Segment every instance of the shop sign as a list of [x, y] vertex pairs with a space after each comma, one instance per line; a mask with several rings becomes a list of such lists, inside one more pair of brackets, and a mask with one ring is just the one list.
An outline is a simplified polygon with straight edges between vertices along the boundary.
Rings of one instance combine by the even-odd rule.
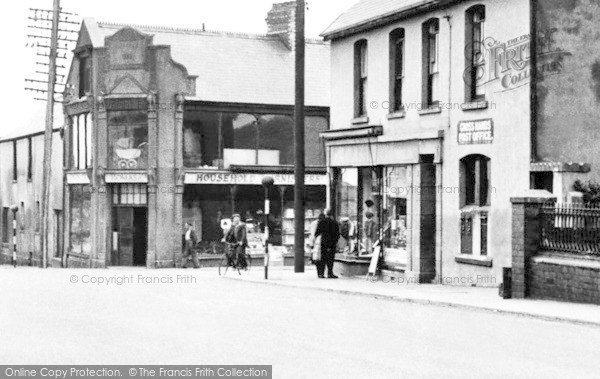
[[145, 173], [129, 173], [124, 172], [120, 173], [105, 173], [105, 182], [108, 183], [148, 183], [148, 175]]
[[90, 180], [87, 174], [88, 173], [68, 173], [67, 172], [66, 177], [67, 184], [74, 185], [85, 185], [90, 184]]
[[[185, 184], [241, 185], [262, 185], [262, 179], [266, 176], [271, 176], [274, 180], [274, 185], [294, 185], [295, 179], [293, 174], [268, 174], [246, 173], [217, 172], [212, 171], [201, 173], [186, 173], [185, 178]], [[311, 186], [323, 186], [327, 185], [327, 175], [315, 174], [310, 174], [305, 176], [305, 185]]]
[[458, 123], [458, 143], [462, 145], [479, 144], [491, 144], [493, 141], [493, 123], [492, 119], [483, 119], [485, 120], [463, 121]]

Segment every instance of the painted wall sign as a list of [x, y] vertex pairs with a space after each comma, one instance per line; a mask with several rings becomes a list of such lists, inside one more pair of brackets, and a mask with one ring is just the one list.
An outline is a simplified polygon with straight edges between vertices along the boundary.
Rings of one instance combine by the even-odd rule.
[[105, 182], [108, 183], [148, 183], [148, 175], [145, 173], [128, 173], [125, 172], [121, 173], [105, 173]]
[[492, 119], [486, 119], [482, 120], [464, 121], [458, 123], [458, 143], [462, 145], [477, 144], [489, 144], [493, 142], [493, 123]]
[[[217, 171], [210, 171], [212, 172], [186, 173], [184, 184], [206, 184], [229, 185], [235, 184], [240, 185], [262, 185], [262, 179], [269, 174], [247, 173], [236, 173]], [[311, 186], [323, 186], [327, 185], [327, 175], [315, 174], [310, 174], [305, 176], [305, 184]], [[273, 177], [275, 185], [293, 185], [295, 181], [293, 174], [270, 174]]]

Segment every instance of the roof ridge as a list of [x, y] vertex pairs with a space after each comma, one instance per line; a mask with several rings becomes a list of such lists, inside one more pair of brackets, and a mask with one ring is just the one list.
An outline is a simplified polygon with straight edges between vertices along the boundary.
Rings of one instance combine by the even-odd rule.
[[[209, 29], [190, 28], [182, 27], [165, 26], [144, 24], [139, 24], [123, 23], [103, 21], [97, 21], [97, 24], [101, 27], [105, 26], [108, 27], [127, 27], [145, 29], [149, 29], [145, 31], [153, 31], [183, 34], [210, 35], [219, 35], [238, 38], [253, 38], [260, 39], [271, 40], [276, 36], [271, 36], [267, 34], [228, 31]], [[326, 44], [327, 42], [317, 38], [306, 38], [306, 43], [317, 43]]]

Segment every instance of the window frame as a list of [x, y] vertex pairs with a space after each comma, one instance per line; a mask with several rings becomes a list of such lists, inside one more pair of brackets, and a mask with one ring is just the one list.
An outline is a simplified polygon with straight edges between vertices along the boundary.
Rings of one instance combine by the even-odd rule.
[[368, 42], [366, 39], [362, 39], [354, 43], [354, 101], [355, 105], [354, 114], [356, 118], [367, 116], [367, 101], [368, 69]]
[[79, 54], [78, 58], [79, 67], [79, 71], [78, 92], [79, 98], [84, 98], [91, 90], [91, 73], [92, 69], [91, 64], [91, 55], [86, 51]]
[[405, 75], [405, 28], [399, 28], [394, 30], [390, 34], [390, 55], [389, 59], [390, 63], [390, 113], [399, 112], [404, 111], [403, 96], [403, 87]]
[[[485, 155], [479, 154], [472, 154], [464, 157], [460, 160], [461, 200], [461, 208], [472, 206], [481, 207], [491, 206], [491, 159]], [[468, 182], [469, 176], [473, 178], [472, 183]]]
[[[483, 77], [479, 78], [478, 73], [485, 69], [485, 59], [482, 59], [483, 52], [481, 50], [485, 36], [486, 8], [484, 4], [478, 4], [468, 8], [465, 12], [465, 72], [465, 101], [470, 102], [481, 101], [485, 100], [485, 93], [478, 93], [478, 89], [482, 89], [480, 81]], [[474, 20], [479, 15], [479, 21]], [[476, 32], [479, 32], [479, 36], [475, 36]]]
[[[434, 92], [436, 92], [439, 96], [439, 88], [438, 91], [434, 91], [434, 86], [437, 85], [439, 87], [439, 38], [440, 33], [439, 26], [439, 18], [432, 18], [422, 23], [422, 51], [423, 57], [422, 61], [423, 79], [423, 103], [429, 108], [439, 107], [440, 99], [434, 99]], [[434, 56], [432, 61], [432, 47], [434, 47]], [[437, 83], [433, 82], [437, 79]]]

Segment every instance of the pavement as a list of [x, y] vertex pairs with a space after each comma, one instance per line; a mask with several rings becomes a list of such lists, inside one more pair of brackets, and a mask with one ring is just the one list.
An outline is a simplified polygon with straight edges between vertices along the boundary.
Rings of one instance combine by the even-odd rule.
[[247, 275], [227, 275], [228, 279], [247, 281], [264, 284], [332, 292], [350, 295], [365, 296], [403, 302], [461, 308], [470, 310], [509, 314], [544, 320], [588, 325], [600, 327], [600, 305], [584, 304], [532, 299], [504, 299], [500, 297], [497, 288], [467, 287], [407, 283], [387, 278], [343, 277], [336, 279], [318, 279], [314, 266], [307, 266], [304, 273], [297, 274], [289, 267], [275, 269], [271, 268], [269, 280], [264, 280], [264, 267], [253, 267]]

